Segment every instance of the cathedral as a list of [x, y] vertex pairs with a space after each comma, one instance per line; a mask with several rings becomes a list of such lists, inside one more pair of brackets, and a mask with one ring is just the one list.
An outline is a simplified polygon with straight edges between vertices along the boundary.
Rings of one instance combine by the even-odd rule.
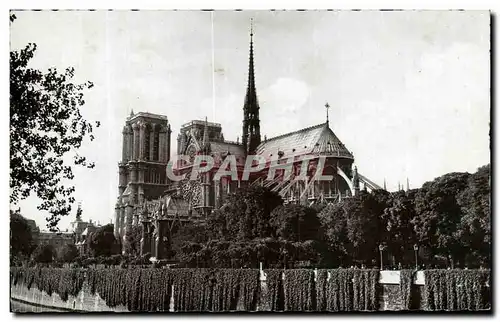
[[[307, 205], [336, 202], [354, 195], [359, 191], [361, 182], [365, 189], [381, 189], [359, 173], [354, 165], [354, 157], [329, 127], [328, 116], [328, 104], [326, 122], [271, 138], [261, 137], [259, 113], [260, 109], [254, 75], [253, 33], [251, 31], [247, 87], [244, 99], [241, 142], [228, 141], [224, 137], [221, 124], [200, 120], [193, 120], [181, 126], [177, 140], [177, 155], [186, 155], [192, 160], [198, 155], [210, 155], [214, 160], [214, 167], [195, 180], [190, 180], [189, 176], [181, 181], [170, 181], [166, 174], [167, 165], [171, 159], [171, 128], [166, 116], [142, 112], [133, 113], [127, 118], [123, 131], [122, 159], [119, 163], [119, 194], [115, 209], [115, 236], [123, 242], [128, 230], [135, 225], [142, 225], [141, 253], [151, 253], [155, 259], [168, 258], [170, 237], [184, 222], [202, 222], [210, 212], [223, 206], [227, 196], [245, 185], [261, 185], [269, 188], [281, 195], [285, 203], [298, 203]], [[283, 180], [283, 172], [276, 171], [276, 177], [271, 180], [267, 178], [267, 172], [273, 165], [266, 163], [261, 171], [250, 174], [249, 180], [241, 180], [241, 174], [248, 155], [260, 155], [266, 160], [276, 159], [279, 164], [289, 162], [293, 163], [291, 179]], [[214, 180], [214, 176], [229, 155], [237, 160], [238, 180], [230, 176], [221, 177]], [[314, 173], [321, 158], [325, 160], [322, 173], [333, 177], [330, 181], [314, 180]], [[192, 168], [192, 162], [176, 162], [175, 173], [190, 175]], [[309, 161], [307, 168], [308, 180], [293, 180], [302, 169], [302, 161], [306, 157]]]

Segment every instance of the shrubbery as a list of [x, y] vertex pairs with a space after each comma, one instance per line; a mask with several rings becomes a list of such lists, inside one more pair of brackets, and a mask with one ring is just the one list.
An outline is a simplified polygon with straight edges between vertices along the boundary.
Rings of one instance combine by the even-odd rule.
[[[125, 306], [131, 311], [169, 311], [172, 287], [174, 284], [174, 295], [175, 311], [210, 311], [217, 312], [238, 310], [255, 311], [260, 304], [261, 310], [284, 311], [374, 311], [378, 310], [380, 288], [378, 286], [379, 271], [370, 269], [330, 269], [318, 270], [315, 281], [313, 270], [307, 269], [277, 270], [277, 269], [265, 270], [267, 289], [262, 290], [258, 269], [123, 269], [117, 268], [93, 269], [24, 268], [14, 267], [10, 271], [11, 285], [21, 284], [29, 288], [35, 287], [49, 294], [58, 293], [64, 301], [71, 295], [76, 296], [82, 289], [86, 280], [90, 293], [98, 293], [110, 307]], [[478, 310], [491, 308], [490, 272], [486, 270], [431, 270], [425, 272], [424, 301], [424, 309], [435, 311]], [[401, 287], [411, 289], [411, 271], [401, 277]], [[403, 309], [411, 308], [406, 303], [411, 302], [412, 292], [405, 292], [403, 300]]]

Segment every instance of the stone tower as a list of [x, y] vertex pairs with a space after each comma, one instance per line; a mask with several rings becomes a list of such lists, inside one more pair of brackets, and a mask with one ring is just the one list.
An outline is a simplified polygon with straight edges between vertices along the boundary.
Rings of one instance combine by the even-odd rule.
[[167, 187], [166, 166], [170, 159], [171, 139], [171, 128], [166, 116], [142, 112], [136, 114], [132, 113], [127, 119], [123, 130], [122, 159], [118, 166], [119, 170], [119, 185], [118, 198], [115, 210], [115, 223], [114, 232], [116, 237], [124, 238], [126, 232], [134, 223], [138, 223], [138, 216], [144, 200], [151, 200], [159, 198]]
[[260, 129], [259, 110], [259, 106], [256, 91], [254, 68], [253, 47], [253, 27], [252, 25], [250, 36], [250, 47], [249, 62], [248, 81], [246, 94], [244, 104], [243, 132], [242, 135], [242, 144], [246, 154], [250, 155], [254, 154], [261, 141]]

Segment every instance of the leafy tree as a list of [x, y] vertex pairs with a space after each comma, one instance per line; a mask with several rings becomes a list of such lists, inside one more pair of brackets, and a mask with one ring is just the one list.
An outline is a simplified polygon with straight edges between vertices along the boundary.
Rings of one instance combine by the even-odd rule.
[[287, 204], [275, 208], [272, 212], [270, 222], [271, 226], [276, 233], [277, 237], [291, 241], [295, 241], [316, 240], [321, 238], [321, 225], [316, 212], [314, 209], [300, 205], [292, 204]]
[[272, 235], [272, 229], [270, 225], [271, 212], [283, 203], [282, 198], [276, 193], [267, 188], [259, 186], [252, 186], [240, 189], [234, 194], [230, 195], [226, 204], [220, 209], [215, 211], [208, 219], [208, 230], [213, 231], [216, 235], [210, 236], [215, 239], [222, 238], [229, 240], [250, 240], [256, 238], [264, 238]]
[[49, 244], [42, 244], [37, 247], [34, 251], [32, 255], [32, 259], [37, 263], [51, 263], [55, 257], [55, 252], [53, 246]]
[[334, 204], [328, 204], [318, 215], [322, 228], [324, 239], [328, 244], [329, 250], [333, 261], [332, 266], [346, 265], [350, 264], [351, 251], [351, 247], [348, 236], [347, 227], [347, 215], [345, 212], [343, 203], [336, 203]]
[[414, 262], [414, 253], [413, 246], [417, 241], [413, 227], [412, 221], [416, 215], [414, 201], [417, 190], [411, 190], [409, 191], [397, 191], [391, 194], [390, 198], [387, 202], [388, 204], [382, 215], [382, 225], [385, 229], [383, 236], [383, 243], [388, 246], [388, 251], [397, 258], [398, 262], [410, 264]]
[[100, 227], [93, 233], [89, 234], [88, 241], [90, 250], [93, 257], [105, 256], [106, 257], [111, 256], [116, 248], [116, 240], [114, 234], [114, 229], [112, 223], [104, 226]]
[[131, 254], [129, 255], [135, 256], [139, 255], [141, 251], [140, 246], [141, 248], [142, 231], [142, 227], [140, 226], [132, 226], [130, 230], [127, 230], [125, 237], [125, 241], [123, 246], [126, 254]]
[[457, 197], [467, 186], [470, 174], [466, 173], [450, 173], [439, 177], [430, 182], [426, 182], [416, 194], [415, 199], [415, 205], [416, 215], [412, 221], [417, 239], [419, 244], [426, 246], [430, 249], [433, 258], [437, 255], [447, 257], [451, 256], [456, 260], [463, 262], [464, 258], [464, 254], [459, 241], [455, 238], [455, 233], [461, 221], [462, 214], [462, 210], [457, 201]]
[[58, 257], [59, 261], [66, 263], [69, 263], [74, 261], [79, 255], [79, 254], [78, 250], [74, 244], [66, 244], [59, 250]]
[[380, 242], [380, 235], [382, 231], [381, 222], [381, 218], [383, 207], [379, 199], [366, 192], [362, 191], [357, 196], [343, 200], [343, 206], [346, 217], [346, 224], [347, 236], [352, 249], [353, 258], [362, 262], [368, 264], [375, 258], [377, 258], [378, 250], [378, 246]]
[[176, 252], [176, 259], [180, 261], [182, 263], [186, 264], [190, 267], [197, 267], [199, 264], [199, 251], [203, 249], [203, 245], [198, 243], [192, 242], [187, 242], [182, 244], [182, 246], [179, 251]]
[[458, 194], [457, 199], [458, 204], [461, 208], [463, 215], [458, 226], [456, 233], [456, 237], [461, 243], [464, 250], [469, 255], [466, 261], [469, 267], [475, 264], [489, 265], [491, 250], [491, 208], [490, 165], [486, 165], [478, 169], [477, 172], [469, 176], [466, 188]]
[[30, 226], [28, 225], [28, 221], [17, 211], [10, 210], [10, 250], [12, 256], [29, 256], [33, 250], [35, 244]]
[[[67, 184], [73, 179], [73, 167], [64, 161], [69, 156], [73, 156], [73, 165], [93, 168], [94, 164], [87, 161], [85, 157], [78, 154], [78, 150], [86, 138], [93, 140], [93, 125], [82, 117], [81, 110], [85, 103], [83, 96], [85, 91], [94, 85], [90, 82], [76, 84], [71, 81], [75, 72], [73, 68], [69, 68], [63, 73], [59, 73], [54, 67], [44, 72], [29, 67], [29, 62], [34, 56], [37, 48], [36, 44], [30, 43], [24, 49], [10, 52], [10, 194], [10, 202], [15, 205], [21, 200], [26, 198], [33, 192], [41, 201], [37, 209], [49, 212], [47, 227], [54, 231], [61, 217], [70, 213], [74, 199], [73, 194], [75, 187]], [[11, 22], [15, 20], [15, 15], [10, 15]], [[100, 126], [97, 121], [94, 126]]]
[[180, 252], [183, 246], [188, 243], [196, 243], [200, 244], [205, 243], [209, 240], [208, 232], [205, 224], [193, 223], [187, 223], [172, 234], [171, 241], [172, 250], [176, 253]]

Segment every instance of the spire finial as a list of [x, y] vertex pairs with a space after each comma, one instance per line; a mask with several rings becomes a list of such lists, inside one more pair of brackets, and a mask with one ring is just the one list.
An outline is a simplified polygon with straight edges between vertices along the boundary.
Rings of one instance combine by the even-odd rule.
[[384, 177], [384, 190], [387, 191], [386, 184], [386, 180]]
[[251, 18], [250, 21], [250, 35], [252, 38], [253, 34], [253, 18]]
[[328, 102], [325, 103], [326, 113], [326, 123], [329, 124], [329, 110], [330, 106]]

